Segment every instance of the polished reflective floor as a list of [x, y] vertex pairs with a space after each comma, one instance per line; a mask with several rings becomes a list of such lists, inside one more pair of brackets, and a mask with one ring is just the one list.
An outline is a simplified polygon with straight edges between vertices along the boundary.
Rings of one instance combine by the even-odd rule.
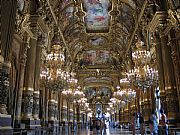
[[[43, 129], [39, 130], [38, 129], [28, 130], [14, 131], [10, 132], [6, 130], [7, 131], [3, 130], [0, 130], [0, 135], [132, 135], [132, 131], [130, 131], [126, 129], [113, 128], [107, 129], [100, 131], [101, 130], [97, 131], [96, 129], [92, 129], [94, 130], [92, 131], [91, 132], [89, 128], [84, 129], [86, 128], [82, 128], [75, 131], [69, 130], [66, 130], [68, 129], [58, 131], [46, 130], [41, 130]], [[139, 131], [137, 129], [136, 134], [136, 135], [140, 135]]]
[[[73, 134], [76, 135], [132, 135], [132, 131], [127, 130], [123, 129], [115, 128], [111, 128], [109, 129], [103, 130], [102, 132], [94, 130], [92, 131], [86, 130], [82, 130], [76, 133]], [[136, 131], [136, 135], [140, 135], [139, 131]], [[70, 133], [69, 135], [71, 135]]]
[[103, 129], [102, 134], [100, 131], [92, 130], [94, 131], [84, 130], [80, 131], [75, 135], [132, 135], [132, 131], [121, 129], [112, 128], [104, 130]]
[[[58, 127], [54, 129], [49, 128], [45, 128], [27, 129], [17, 129], [19, 130], [11, 129], [12, 130], [2, 129], [0, 127], [0, 135], [132, 135], [132, 131], [131, 131], [127, 129], [115, 128], [111, 128], [100, 131], [101, 130], [97, 131], [96, 129], [92, 129], [94, 130], [92, 131], [91, 132], [89, 128], [82, 128], [75, 130], [71, 130], [71, 128], [60, 128]], [[169, 131], [169, 135], [180, 135], [180, 131], [178, 130], [176, 131]], [[148, 128], [147, 127], [144, 135], [150, 135]], [[141, 135], [139, 130], [136, 130], [136, 135]]]

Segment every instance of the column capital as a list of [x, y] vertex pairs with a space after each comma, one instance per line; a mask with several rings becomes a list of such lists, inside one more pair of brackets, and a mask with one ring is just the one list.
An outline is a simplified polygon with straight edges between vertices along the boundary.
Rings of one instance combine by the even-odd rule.
[[148, 30], [151, 32], [155, 32], [156, 29], [160, 26], [161, 26], [166, 23], [167, 20], [166, 20], [168, 16], [167, 12], [165, 11], [157, 11], [153, 17], [151, 21], [148, 25]]
[[44, 34], [48, 34], [50, 31], [49, 27], [46, 25], [42, 17], [43, 16], [37, 15], [30, 15], [30, 20], [31, 24], [29, 25], [33, 28], [31, 29], [34, 29], [36, 33], [37, 27], [39, 31]]

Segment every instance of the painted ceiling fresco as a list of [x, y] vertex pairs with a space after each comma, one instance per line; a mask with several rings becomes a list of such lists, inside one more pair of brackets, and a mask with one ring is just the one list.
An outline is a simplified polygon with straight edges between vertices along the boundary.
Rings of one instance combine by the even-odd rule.
[[87, 83], [94, 82], [108, 82], [106, 83], [111, 82], [111, 78], [107, 77], [102, 77], [97, 79], [96, 77], [90, 77], [85, 79], [82, 81]]
[[110, 17], [108, 14], [108, 9], [110, 5], [110, 4], [109, 0], [84, 0], [84, 4], [86, 15], [85, 19], [86, 25], [87, 32], [88, 31], [108, 31], [109, 27]]
[[65, 21], [62, 21], [64, 27], [67, 27], [65, 26], [69, 25], [69, 21], [72, 20], [73, 16], [74, 8], [73, 6], [68, 6], [66, 5], [70, 4], [71, 0], [64, 0], [61, 6], [61, 9], [65, 9], [64, 8], [66, 9], [62, 12], [62, 16], [64, 20]]
[[63, 8], [68, 5], [71, 1], [72, 0], [63, 0], [62, 3], [61, 7], [62, 5], [62, 9]]
[[103, 50], [91, 50], [87, 51], [82, 54], [81, 65], [101, 65], [108, 64], [112, 63], [112, 59], [109, 51]]
[[105, 44], [107, 41], [108, 40], [104, 37], [98, 36], [94, 36], [90, 38], [88, 42], [90, 45], [95, 46], [100, 46], [105, 45]]

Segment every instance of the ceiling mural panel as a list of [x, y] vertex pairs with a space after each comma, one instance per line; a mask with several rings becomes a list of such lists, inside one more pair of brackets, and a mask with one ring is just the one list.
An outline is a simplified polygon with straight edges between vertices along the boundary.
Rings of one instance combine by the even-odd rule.
[[61, 5], [60, 8], [61, 6], [61, 12], [60, 10], [61, 15], [61, 19], [64, 20], [60, 22], [62, 22], [62, 25], [64, 28], [70, 24], [72, 19], [74, 18], [73, 13], [75, 12], [75, 8], [74, 5], [73, 5], [71, 0], [64, 0]]
[[92, 83], [97, 83], [95, 82], [102, 83], [109, 83], [113, 80], [110, 78], [105, 78], [107, 79], [102, 78], [90, 77], [91, 78], [86, 78], [83, 82], [87, 83], [85, 84]]
[[110, 16], [108, 15], [108, 11], [110, 4], [109, 0], [84, 0], [84, 5], [86, 13], [85, 20], [87, 33], [89, 30], [90, 32], [97, 31], [107, 31], [109, 30]]
[[61, 4], [62, 9], [68, 5], [70, 2], [71, 4], [71, 0], [63, 0]]
[[88, 43], [90, 44], [88, 45], [97, 46], [102, 46], [106, 44], [107, 43], [107, 39], [105, 37], [99, 36], [92, 36], [94, 37], [90, 37]]
[[112, 62], [112, 58], [110, 52], [105, 50], [91, 50], [84, 52], [81, 57], [81, 65], [96, 65], [111, 64]]

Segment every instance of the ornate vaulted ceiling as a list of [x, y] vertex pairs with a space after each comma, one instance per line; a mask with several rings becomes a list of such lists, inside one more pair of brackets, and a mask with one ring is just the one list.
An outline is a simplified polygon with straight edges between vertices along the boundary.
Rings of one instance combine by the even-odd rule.
[[56, 17], [58, 18], [59, 26], [63, 34], [67, 47], [67, 55], [72, 59], [68, 62], [73, 65], [73, 69], [77, 72], [77, 77], [79, 80], [79, 84], [84, 87], [93, 88], [106, 87], [111, 89], [111, 90], [119, 84], [119, 80], [121, 77], [122, 65], [122, 61], [125, 61], [125, 54], [128, 48], [127, 46], [136, 24], [143, 4], [143, 0], [50, 0], [50, 4], [55, 12]]

